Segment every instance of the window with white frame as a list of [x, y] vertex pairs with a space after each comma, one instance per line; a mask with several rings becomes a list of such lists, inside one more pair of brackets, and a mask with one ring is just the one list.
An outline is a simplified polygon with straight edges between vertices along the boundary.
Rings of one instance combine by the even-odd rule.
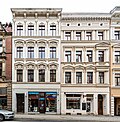
[[103, 32], [98, 32], [98, 40], [103, 40]]
[[2, 62], [0, 62], [0, 77], [2, 77]]
[[82, 72], [76, 72], [76, 83], [82, 83]]
[[51, 69], [50, 72], [50, 82], [56, 82], [56, 70], [55, 69]]
[[120, 73], [115, 73], [115, 86], [120, 86]]
[[23, 82], [23, 69], [17, 69], [17, 82]]
[[115, 38], [116, 40], [120, 40], [120, 31], [116, 31], [114, 32]]
[[56, 58], [56, 47], [50, 47], [50, 58]]
[[86, 32], [86, 40], [92, 40], [92, 32]]
[[34, 25], [33, 24], [29, 24], [28, 27], [28, 36], [34, 36]]
[[15, 57], [19, 58], [23, 58], [23, 47], [17, 47], [17, 56]]
[[50, 26], [50, 30], [51, 36], [56, 36], [56, 25], [55, 24], [51, 24]]
[[115, 51], [115, 63], [120, 63], [120, 51]]
[[92, 62], [93, 58], [92, 60], [93, 56], [93, 51], [91, 50], [87, 50], [87, 60], [88, 62]]
[[93, 72], [87, 72], [87, 83], [93, 83]]
[[65, 51], [65, 58], [67, 62], [71, 62], [71, 51]]
[[28, 58], [34, 58], [34, 47], [28, 47]]
[[65, 32], [65, 40], [71, 40], [71, 32]]
[[71, 83], [71, 72], [65, 72], [65, 83]]
[[81, 32], [76, 32], [76, 40], [81, 40]]
[[18, 24], [17, 27], [17, 36], [22, 36], [23, 34], [23, 25], [22, 24]]
[[98, 51], [98, 58], [99, 62], [104, 62], [104, 51]]
[[39, 35], [41, 36], [45, 36], [45, 25], [44, 24], [40, 24], [39, 27]]
[[104, 72], [99, 72], [99, 83], [102, 84], [104, 83]]
[[32, 69], [28, 69], [28, 82], [34, 82], [34, 70]]
[[76, 62], [82, 62], [82, 51], [76, 51]]
[[39, 47], [39, 58], [45, 58], [45, 47]]
[[[3, 42], [1, 37], [0, 39], [0, 53], [1, 53], [2, 53], [3, 49], [2, 45], [4, 44], [2, 44]], [[0, 55], [3, 55], [1, 54]]]
[[39, 82], [45, 82], [45, 69], [40, 69], [39, 72]]

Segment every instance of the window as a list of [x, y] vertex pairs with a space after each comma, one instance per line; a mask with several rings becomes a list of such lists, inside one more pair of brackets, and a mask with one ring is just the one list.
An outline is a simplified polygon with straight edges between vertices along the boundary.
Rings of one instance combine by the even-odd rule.
[[28, 58], [34, 58], [34, 47], [28, 47]]
[[115, 73], [115, 86], [120, 86], [120, 73]]
[[80, 94], [66, 94], [66, 108], [69, 109], [80, 109]]
[[28, 82], [33, 82], [34, 80], [34, 70], [30, 69], [28, 71]]
[[39, 58], [45, 58], [45, 47], [39, 47]]
[[3, 51], [2, 42], [2, 38], [0, 38], [0, 56], [2, 56], [2, 54], [1, 54]]
[[82, 51], [76, 51], [76, 62], [82, 62]]
[[65, 72], [65, 83], [71, 83], [71, 72]]
[[104, 72], [99, 72], [99, 83], [104, 83]]
[[81, 32], [76, 32], [76, 40], [81, 40]]
[[23, 80], [23, 70], [21, 69], [17, 69], [17, 82], [22, 82]]
[[120, 63], [120, 51], [115, 51], [115, 63]]
[[104, 62], [104, 51], [99, 51], [98, 54], [99, 52], [99, 57], [98, 58], [99, 62]]
[[71, 32], [65, 32], [65, 40], [71, 40]]
[[17, 36], [22, 36], [23, 34], [23, 25], [17, 25]]
[[87, 72], [87, 83], [93, 83], [93, 72]]
[[0, 64], [0, 77], [2, 77], [2, 61]]
[[2, 38], [0, 38], [0, 47], [2, 47]]
[[39, 82], [45, 82], [45, 69], [41, 69], [40, 71], [39, 69]]
[[86, 40], [92, 40], [92, 32], [86, 32]]
[[28, 25], [28, 36], [34, 36], [34, 25]]
[[120, 31], [115, 31], [115, 38], [116, 40], [120, 40]]
[[56, 36], [56, 25], [52, 24], [54, 25], [50, 25], [50, 28], [51, 36]]
[[40, 25], [39, 26], [39, 35], [41, 36], [45, 36], [45, 26], [46, 25], [42, 24]]
[[50, 58], [56, 58], [56, 47], [50, 47]]
[[71, 62], [71, 51], [65, 51], [65, 57], [67, 62]]
[[17, 47], [17, 58], [23, 58], [23, 47]]
[[88, 62], [92, 62], [92, 50], [87, 50], [87, 58]]
[[56, 82], [56, 70], [50, 70], [50, 82]]
[[103, 40], [103, 32], [98, 32], [98, 38], [99, 40]]
[[82, 83], [82, 72], [76, 72], [76, 83]]

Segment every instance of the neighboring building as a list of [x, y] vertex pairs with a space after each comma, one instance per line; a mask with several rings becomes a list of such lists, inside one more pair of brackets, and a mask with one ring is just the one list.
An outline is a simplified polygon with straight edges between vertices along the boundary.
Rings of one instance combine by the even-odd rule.
[[28, 8], [24, 9], [14, 8], [10, 10], [12, 10], [13, 18], [13, 52], [12, 65], [13, 63], [12, 78], [12, 107], [13, 111], [17, 112], [28, 113], [32, 113], [37, 112], [49, 114], [53, 113], [56, 114], [60, 114], [60, 25], [61, 9], [58, 8], [54, 9], [36, 8], [30, 9]]
[[12, 24], [10, 23], [8, 24], [4, 24], [0, 23], [0, 109], [3, 109], [12, 110]]

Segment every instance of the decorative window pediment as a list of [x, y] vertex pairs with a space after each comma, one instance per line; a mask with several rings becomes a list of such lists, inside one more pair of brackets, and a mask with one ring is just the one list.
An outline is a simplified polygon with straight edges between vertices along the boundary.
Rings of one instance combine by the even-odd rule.
[[34, 69], [35, 68], [35, 64], [29, 63], [27, 64], [26, 65], [27, 69]]
[[46, 64], [42, 63], [40, 64], [38, 64], [38, 69], [46, 69]]
[[15, 69], [23, 69], [24, 68], [24, 64], [20, 63], [16, 63], [18, 64], [15, 64]]
[[15, 46], [17, 47], [22, 46], [23, 48], [24, 45], [24, 41], [22, 40], [18, 40], [20, 41], [15, 41]]

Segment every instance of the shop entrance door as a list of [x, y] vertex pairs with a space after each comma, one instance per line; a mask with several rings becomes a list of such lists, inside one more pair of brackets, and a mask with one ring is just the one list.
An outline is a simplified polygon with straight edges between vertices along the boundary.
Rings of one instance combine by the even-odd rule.
[[24, 113], [24, 94], [16, 94], [17, 100], [17, 112]]
[[103, 115], [103, 96], [99, 94], [98, 97], [98, 115]]

